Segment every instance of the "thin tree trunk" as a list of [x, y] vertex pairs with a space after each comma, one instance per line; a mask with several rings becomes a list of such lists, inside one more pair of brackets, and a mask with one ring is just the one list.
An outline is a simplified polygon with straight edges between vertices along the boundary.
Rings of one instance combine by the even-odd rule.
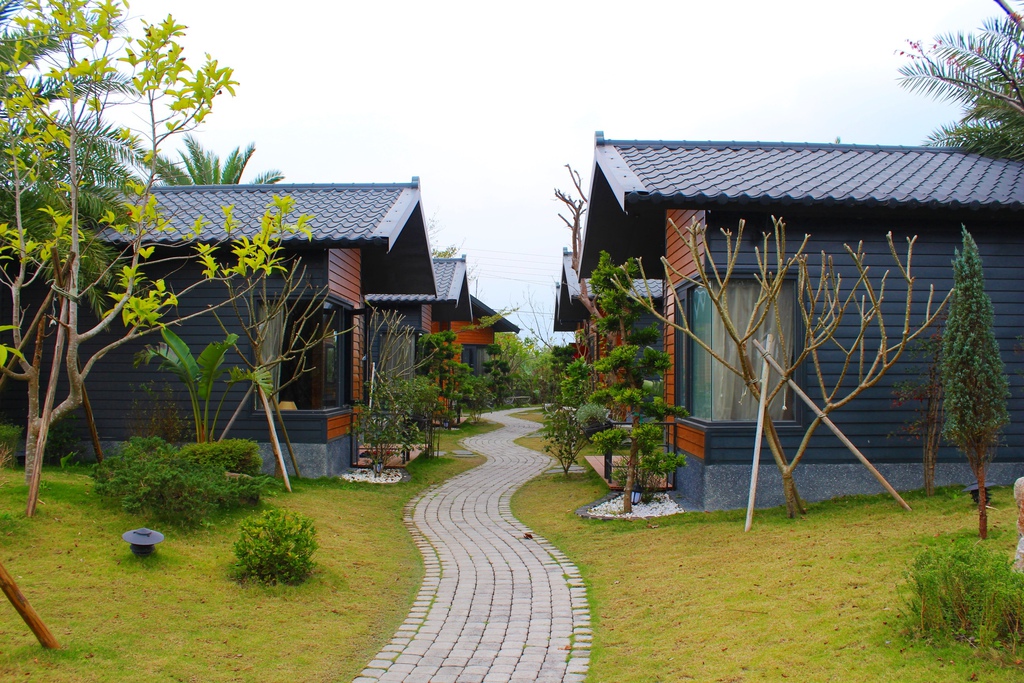
[[[624, 488], [623, 503], [623, 512], [629, 515], [632, 511], [632, 493], [636, 480], [636, 474], [638, 458], [638, 444], [635, 435], [631, 434], [630, 443], [630, 451], [628, 457], [626, 471], [626, 479]], [[640, 422], [638, 417], [635, 414], [632, 418], [632, 427], [634, 431], [638, 428]]]
[[13, 578], [7, 571], [0, 561], [0, 587], [12, 605], [32, 631], [42, 646], [48, 649], [59, 649], [60, 645], [48, 628], [21, 592]]
[[34, 464], [29, 489], [29, 493], [26, 508], [26, 516], [33, 517], [37, 505], [43, 459], [48, 433], [51, 423], [53, 405], [55, 398], [62, 363], [66, 334], [66, 327], [69, 305], [67, 298], [62, 298], [60, 309], [53, 362], [35, 444]]
[[250, 385], [236, 408], [227, 424], [218, 439], [219, 442], [224, 440], [238, 417], [246, 402], [252, 393], [253, 389], [253, 385]]
[[83, 383], [82, 390], [83, 406], [96, 458], [98, 463], [102, 463], [103, 459], [103, 454], [98, 432], [90, 402], [86, 388]]
[[985, 485], [986, 475], [986, 468], [983, 462], [977, 469], [975, 473], [977, 478], [978, 488], [979, 522], [979, 535], [982, 540], [987, 539], [987, 494]]

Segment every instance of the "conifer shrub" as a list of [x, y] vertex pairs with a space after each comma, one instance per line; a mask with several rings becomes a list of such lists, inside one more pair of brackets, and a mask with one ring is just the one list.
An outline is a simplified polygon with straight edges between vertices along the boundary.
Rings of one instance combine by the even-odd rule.
[[257, 442], [247, 439], [227, 439], [219, 442], [197, 443], [192, 443], [182, 446], [179, 452], [181, 458], [200, 465], [208, 465], [212, 464], [221, 466], [225, 471], [253, 476], [259, 475], [262, 469], [263, 462], [259, 450]]
[[965, 539], [949, 545], [926, 549], [917, 557], [908, 573], [908, 584], [905, 591], [903, 615], [911, 631], [921, 636], [954, 639], [982, 647], [1002, 646], [1016, 651], [1024, 637], [1024, 574], [1013, 572], [1010, 558], [1005, 554]]
[[226, 477], [224, 467], [218, 464], [198, 464], [180, 456], [176, 448], [157, 437], [133, 438], [118, 452], [111, 453], [94, 470], [95, 490], [98, 495], [119, 500], [122, 507], [128, 513], [188, 527], [196, 526], [207, 520], [214, 512], [257, 502], [268, 481], [266, 477]]
[[316, 567], [311, 555], [318, 549], [313, 519], [298, 512], [275, 509], [269, 509], [261, 514], [250, 517], [240, 524], [240, 538], [233, 546], [240, 578], [270, 585], [279, 583], [296, 584], [303, 582]]

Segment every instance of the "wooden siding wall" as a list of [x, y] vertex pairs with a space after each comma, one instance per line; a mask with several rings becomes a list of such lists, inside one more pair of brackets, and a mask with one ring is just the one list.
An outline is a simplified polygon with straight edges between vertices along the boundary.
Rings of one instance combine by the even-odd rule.
[[426, 333], [432, 331], [432, 306], [428, 304], [421, 305], [421, 330]]
[[462, 344], [469, 344], [486, 345], [494, 343], [494, 332], [492, 328], [486, 328], [464, 329], [473, 325], [480, 325], [478, 318], [471, 323], [463, 321], [453, 321], [451, 328], [457, 335], [456, 342]]
[[[666, 214], [665, 226], [666, 246], [666, 258], [671, 266], [682, 275], [696, 276], [696, 267], [690, 250], [686, 246], [676, 228], [684, 231], [694, 220], [703, 223], [705, 219], [704, 211], [682, 210], [668, 210]], [[671, 325], [664, 325], [664, 349], [669, 355], [673, 366], [664, 376], [665, 400], [671, 405], [676, 405], [677, 387], [677, 362], [684, 362], [684, 358], [677, 358], [677, 331]], [[704, 434], [702, 430], [693, 426], [680, 424], [675, 431], [676, 447], [689, 454], [704, 459]], [[668, 285], [666, 281], [665, 316], [671, 320], [675, 318], [675, 299], [668, 292]]]
[[[843, 245], [862, 241], [875, 282], [886, 270], [890, 271], [882, 310], [891, 340], [898, 334], [905, 302], [905, 289], [896, 274], [885, 236], [891, 229], [896, 250], [905, 258], [907, 238], [916, 235], [912, 274], [915, 278], [914, 316], [920, 320], [930, 285], [934, 284], [937, 300], [952, 287], [951, 259], [961, 245], [960, 224], [965, 224], [977, 241], [985, 269], [986, 289], [993, 302], [995, 331], [1011, 388], [1009, 406], [1011, 421], [1004, 431], [998, 461], [1024, 462], [1024, 356], [1013, 352], [1024, 323], [1024, 291], [1019, 282], [1020, 255], [1024, 250], [1024, 236], [1015, 225], [993, 225], [985, 223], [984, 216], [946, 212], [911, 215], [886, 212], [862, 217], [838, 210], [829, 214], [804, 214], [792, 206], [785, 216], [791, 245], [806, 233], [812, 235], [806, 250], [813, 260], [823, 251], [831, 255], [844, 283], [856, 282], [857, 276]], [[875, 386], [829, 416], [873, 463], [920, 463], [920, 447], [897, 436], [913, 416], [914, 406], [893, 407], [893, 385], [915, 378], [922, 362], [907, 355]], [[754, 424], [710, 425], [705, 429], [709, 456], [716, 462], [749, 462]], [[857, 462], [844, 446], [828, 430], [819, 430], [812, 439], [806, 462]], [[719, 227], [735, 227], [740, 214], [714, 211], [709, 217], [709, 246], [717, 259], [725, 259]], [[792, 453], [813, 416], [801, 403], [797, 403], [795, 425], [778, 424], [784, 447]], [[822, 370], [827, 386], [833, 386], [843, 368], [839, 351], [827, 345], [822, 355]], [[815, 401], [821, 402], [821, 393], [810, 361], [794, 377]], [[844, 318], [836, 339], [848, 345], [857, 333], [856, 313], [851, 309]], [[752, 247], [746, 244], [736, 268], [752, 272], [755, 266]], [[954, 448], [944, 444], [939, 453], [940, 462], [961, 462], [963, 457]], [[746, 214], [748, 230], [769, 226], [767, 215]], [[844, 387], [851, 386], [855, 379], [848, 377]]]
[[327, 419], [327, 440], [333, 440], [341, 437], [350, 433], [354, 420], [354, 413], [347, 413], [340, 415], [332, 416]]
[[362, 307], [361, 270], [361, 249], [355, 249], [330, 249], [328, 259], [328, 283], [330, 293], [340, 297], [356, 307]]

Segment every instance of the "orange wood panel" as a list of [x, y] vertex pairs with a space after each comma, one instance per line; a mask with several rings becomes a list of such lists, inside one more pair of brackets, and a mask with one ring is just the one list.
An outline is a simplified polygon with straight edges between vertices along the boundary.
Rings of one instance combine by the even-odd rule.
[[[705, 219], [704, 211], [680, 210], [668, 210], [666, 214], [666, 258], [670, 266], [683, 275], [692, 276], [696, 274], [696, 268], [690, 250], [685, 244], [672, 223], [681, 230], [685, 230], [694, 220], [703, 223]], [[699, 254], [702, 258], [704, 252], [703, 243], [698, 245]], [[675, 281], [679, 276], [672, 275]]]
[[452, 323], [452, 330], [456, 332], [457, 336], [456, 342], [462, 344], [470, 344], [485, 345], [494, 343], [494, 332], [492, 328], [474, 329], [464, 329], [473, 325], [479, 325], [480, 321], [476, 319], [473, 323], [456, 321]]
[[421, 329], [433, 331], [432, 312], [432, 305], [426, 304], [421, 306]]
[[354, 416], [353, 413], [347, 413], [345, 414], [329, 417], [327, 421], [327, 436], [328, 440], [336, 439], [348, 434], [351, 430]]
[[328, 277], [329, 291], [333, 294], [342, 298], [357, 307], [362, 305], [361, 276], [361, 251], [357, 248], [352, 249], [330, 249], [328, 253]]
[[702, 430], [684, 424], [679, 424], [676, 428], [676, 447], [693, 456], [703, 459], [704, 455], [705, 436]]

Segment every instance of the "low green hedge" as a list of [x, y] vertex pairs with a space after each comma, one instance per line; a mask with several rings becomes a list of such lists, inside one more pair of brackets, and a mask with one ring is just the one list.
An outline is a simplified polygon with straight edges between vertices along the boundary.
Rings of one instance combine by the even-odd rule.
[[179, 456], [191, 462], [201, 465], [215, 464], [223, 467], [226, 471], [253, 476], [261, 473], [263, 463], [259, 451], [258, 445], [255, 441], [246, 439], [229, 439], [218, 442], [185, 444], [179, 451]]

